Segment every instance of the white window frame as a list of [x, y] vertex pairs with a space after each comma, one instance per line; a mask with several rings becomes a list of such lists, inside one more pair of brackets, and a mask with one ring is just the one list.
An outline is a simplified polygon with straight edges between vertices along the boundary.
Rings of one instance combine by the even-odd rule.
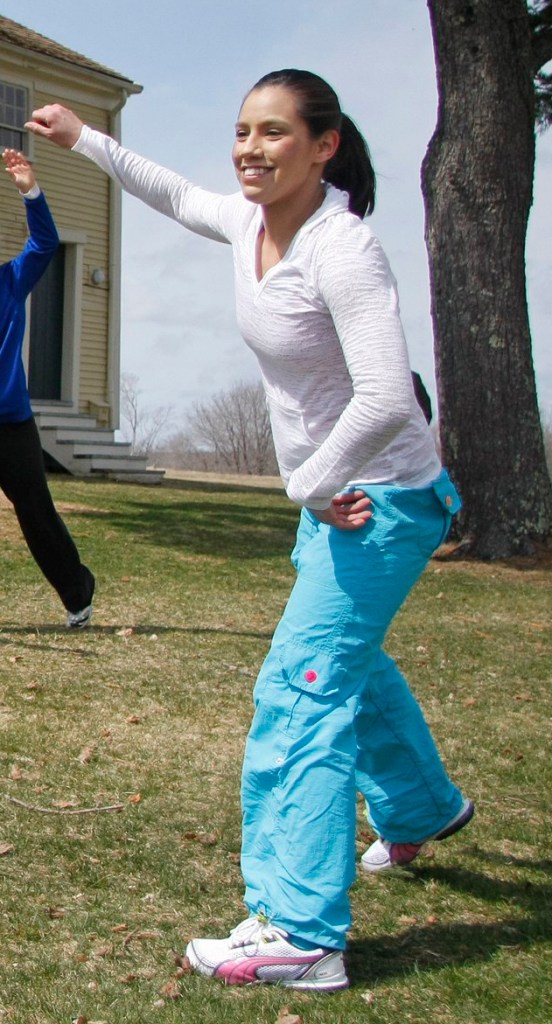
[[[0, 129], [8, 131], [15, 131], [21, 134], [23, 143], [19, 146], [13, 146], [9, 147], [21, 150], [26, 156], [31, 157], [32, 153], [31, 137], [31, 133], [22, 126], [11, 126], [4, 122], [0, 116]], [[24, 115], [23, 123], [29, 119], [31, 108], [31, 90], [29, 86], [18, 81], [0, 76], [0, 85], [22, 91], [26, 97], [26, 107]], [[0, 142], [0, 148], [5, 148], [9, 143]]]

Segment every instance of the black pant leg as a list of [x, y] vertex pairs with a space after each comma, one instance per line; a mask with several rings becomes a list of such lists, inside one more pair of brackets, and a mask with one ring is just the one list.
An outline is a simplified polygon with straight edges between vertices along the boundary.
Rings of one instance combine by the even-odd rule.
[[33, 417], [21, 423], [0, 424], [0, 486], [13, 505], [24, 537], [34, 559], [44, 575], [57, 592], [67, 611], [76, 612], [90, 604], [94, 590], [94, 576], [81, 561], [78, 551], [68, 530], [55, 508], [48, 486], [38, 431]]

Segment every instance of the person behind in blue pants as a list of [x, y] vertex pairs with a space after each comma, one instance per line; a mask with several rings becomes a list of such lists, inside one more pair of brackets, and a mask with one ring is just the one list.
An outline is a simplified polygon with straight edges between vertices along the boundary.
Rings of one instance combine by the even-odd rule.
[[45, 271], [59, 244], [58, 234], [45, 197], [37, 184], [31, 164], [21, 152], [7, 148], [2, 155], [6, 171], [22, 195], [27, 218], [29, 238], [22, 251], [13, 259], [0, 265], [0, 487], [13, 506], [29, 550], [47, 580], [57, 592], [66, 610], [67, 628], [79, 629], [89, 625], [95, 582], [92, 572], [81, 562], [78, 551], [64, 523], [55, 508], [48, 486], [38, 431], [32, 413], [22, 358], [22, 349], [25, 325], [25, 302], [32, 289]]
[[288, 68], [262, 77], [245, 97], [237, 118], [233, 156], [240, 191], [229, 196], [212, 193], [120, 146], [116, 141], [87, 126], [69, 109], [53, 103], [35, 111], [28, 130], [91, 159], [126, 190], [194, 232], [233, 246], [238, 325], [259, 360], [279, 465], [288, 496], [302, 508], [293, 559], [298, 576], [254, 689], [255, 713], [246, 746], [242, 782], [243, 826], [242, 861], [248, 917], [222, 939], [192, 939], [186, 953], [194, 970], [235, 984], [274, 983], [309, 991], [331, 992], [349, 985], [343, 956], [350, 920], [348, 891], [355, 873], [356, 789], [365, 794], [370, 818], [380, 837], [363, 858], [363, 867], [408, 863], [428, 838], [451, 834], [468, 821], [474, 807], [447, 776], [426, 722], [403, 677], [382, 647], [389, 624], [446, 533], [461, 502], [437, 455], [431, 432], [416, 399], [399, 312], [396, 284], [380, 244], [364, 218], [374, 206], [375, 177], [366, 143], [327, 82], [311, 72]]

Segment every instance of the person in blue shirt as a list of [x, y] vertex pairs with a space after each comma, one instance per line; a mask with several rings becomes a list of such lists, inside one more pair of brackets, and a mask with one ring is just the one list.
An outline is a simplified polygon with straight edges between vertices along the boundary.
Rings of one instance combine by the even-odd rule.
[[47, 580], [57, 592], [67, 612], [66, 622], [67, 628], [78, 629], [87, 626], [91, 619], [95, 579], [89, 568], [82, 563], [73, 539], [55, 508], [48, 486], [38, 431], [32, 412], [22, 357], [22, 349], [25, 326], [25, 304], [27, 297], [46, 269], [59, 244], [58, 233], [44, 195], [37, 184], [31, 164], [21, 152], [7, 148], [2, 154], [6, 171], [22, 196], [26, 212], [29, 237], [22, 251], [13, 259], [0, 265], [0, 488], [13, 505], [25, 540], [34, 559]]

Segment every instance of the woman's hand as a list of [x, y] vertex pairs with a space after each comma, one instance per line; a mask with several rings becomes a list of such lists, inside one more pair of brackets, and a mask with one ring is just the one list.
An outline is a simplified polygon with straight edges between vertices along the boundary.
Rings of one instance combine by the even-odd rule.
[[361, 489], [351, 492], [337, 495], [333, 498], [330, 507], [324, 510], [310, 509], [311, 513], [321, 522], [342, 530], [354, 530], [363, 527], [372, 516], [371, 501]]
[[83, 126], [83, 122], [73, 111], [58, 104], [49, 104], [32, 112], [32, 120], [26, 122], [25, 127], [36, 135], [47, 139], [62, 147], [70, 149], [77, 142]]

